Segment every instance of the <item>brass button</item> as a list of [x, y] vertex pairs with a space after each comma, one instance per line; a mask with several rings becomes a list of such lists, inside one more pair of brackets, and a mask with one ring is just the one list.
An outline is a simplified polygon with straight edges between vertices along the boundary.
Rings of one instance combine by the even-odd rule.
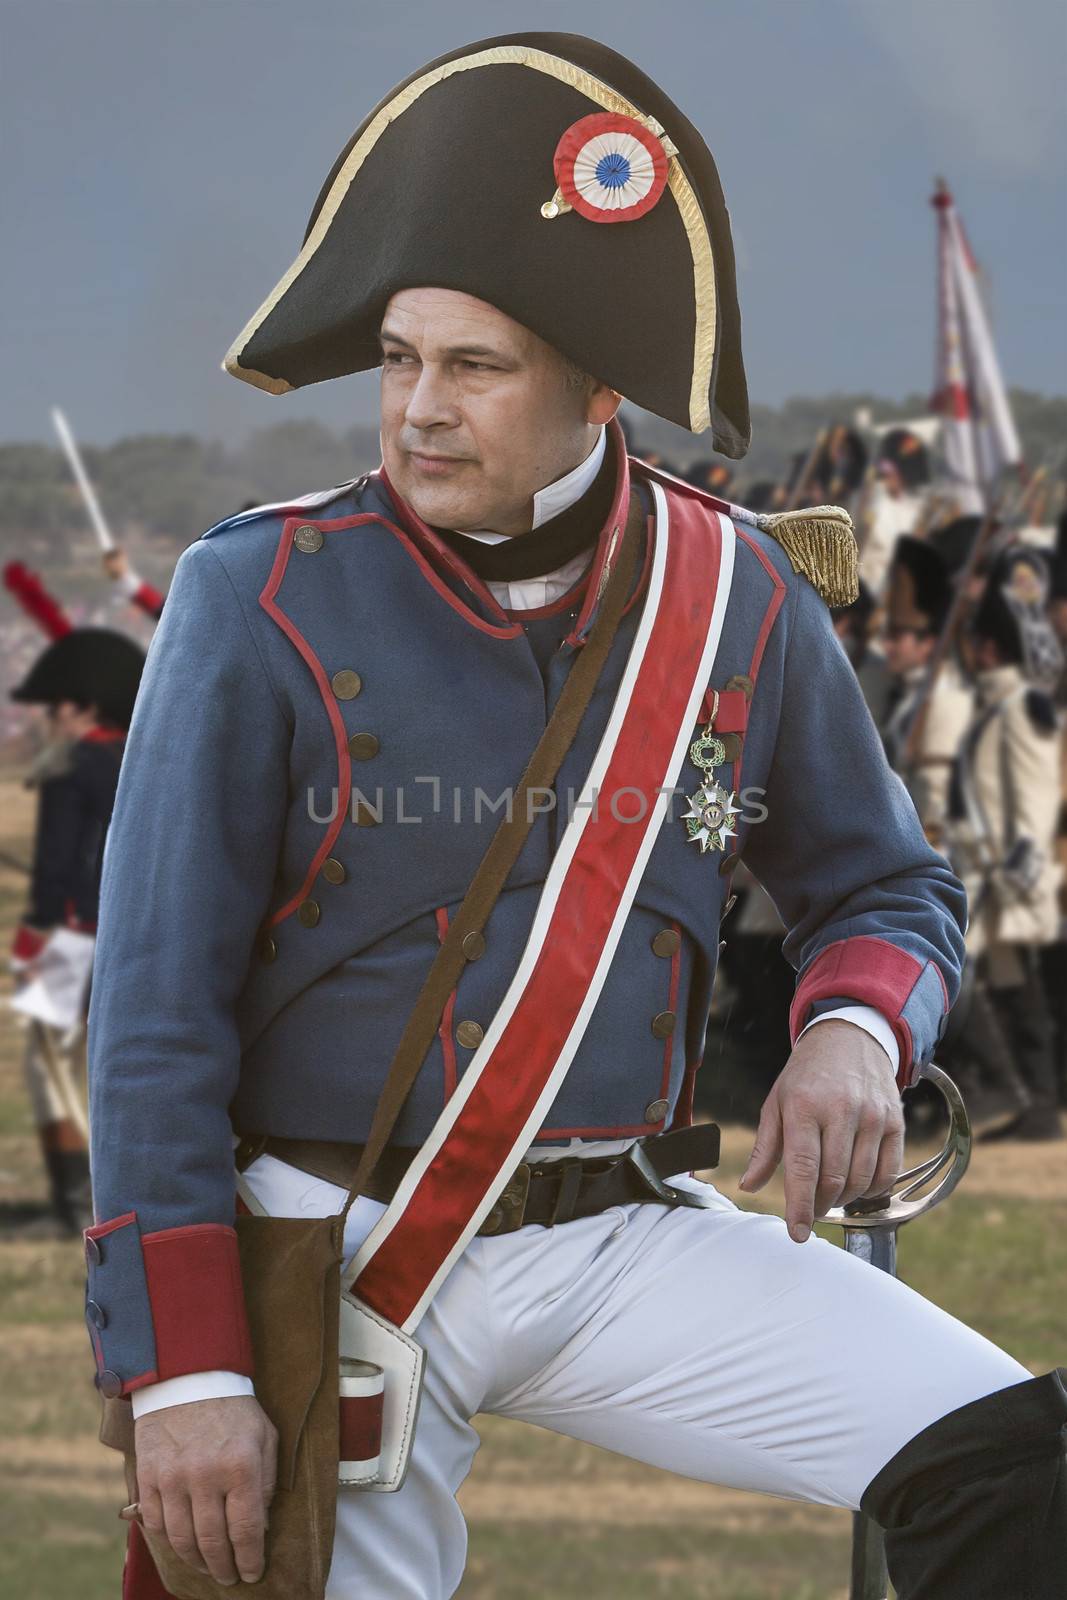
[[338, 886], [346, 881], [347, 873], [343, 863], [335, 858], [327, 858], [321, 867], [322, 874], [328, 883]]
[[122, 1392], [122, 1381], [118, 1374], [110, 1370], [105, 1369], [96, 1375], [95, 1382], [98, 1391], [106, 1398], [114, 1399], [120, 1397]]
[[277, 959], [277, 943], [271, 935], [264, 935], [260, 942], [259, 951], [261, 961], [265, 964], [272, 964]]
[[484, 1035], [484, 1029], [476, 1022], [467, 1020], [460, 1023], [456, 1030], [456, 1037], [459, 1044], [468, 1049], [476, 1049], [482, 1042]]
[[321, 549], [324, 542], [324, 537], [320, 529], [311, 524], [305, 524], [296, 529], [293, 541], [298, 550], [304, 553], [314, 553]]
[[662, 1121], [667, 1115], [669, 1108], [669, 1101], [661, 1098], [653, 1101], [645, 1107], [644, 1119], [646, 1123], [654, 1123]]
[[741, 859], [739, 854], [736, 853], [728, 855], [720, 864], [719, 871], [720, 876], [727, 876], [735, 870]]
[[655, 935], [651, 942], [651, 948], [656, 956], [665, 958], [674, 956], [680, 948], [680, 935], [677, 930], [669, 928], [662, 930]]
[[86, 1304], [86, 1317], [93, 1326], [99, 1330], [103, 1330], [107, 1325], [107, 1314], [99, 1304], [93, 1300], [88, 1300]]
[[358, 760], [369, 760], [376, 756], [380, 749], [380, 741], [373, 733], [358, 733], [352, 735], [348, 741], [348, 749], [351, 756]]
[[362, 687], [362, 681], [360, 675], [352, 669], [343, 669], [334, 674], [331, 680], [331, 686], [336, 697], [341, 700], [347, 700], [355, 698], [360, 692]]
[[94, 1237], [85, 1237], [85, 1251], [87, 1262], [90, 1266], [100, 1266], [102, 1259], [102, 1250], [99, 1242]]
[[675, 1028], [676, 1020], [675, 1013], [668, 1011], [663, 1011], [655, 1016], [652, 1021], [651, 1028], [653, 1035], [658, 1039], [665, 1039], [671, 1036]]
[[463, 955], [467, 961], [475, 961], [485, 954], [486, 942], [482, 932], [472, 931], [465, 936], [461, 945]]
[[321, 914], [321, 909], [318, 903], [312, 899], [307, 899], [299, 905], [297, 913], [299, 920], [303, 926], [310, 928], [318, 924]]
[[365, 827], [375, 826], [380, 820], [374, 809], [366, 803], [361, 801], [357, 806], [355, 814], [355, 821], [358, 826]]
[[743, 674], [738, 674], [729, 678], [725, 686], [726, 691], [742, 691], [748, 700], [752, 697], [755, 684], [750, 676]]
[[720, 922], [724, 921], [736, 904], [738, 897], [736, 893], [731, 893], [723, 907], [720, 916]]

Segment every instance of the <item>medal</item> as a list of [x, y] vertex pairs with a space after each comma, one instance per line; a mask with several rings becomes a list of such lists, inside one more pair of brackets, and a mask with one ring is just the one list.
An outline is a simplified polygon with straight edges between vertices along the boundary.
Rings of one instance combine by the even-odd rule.
[[690, 810], [683, 814], [689, 841], [699, 844], [702, 853], [725, 850], [727, 838], [737, 835], [732, 821], [741, 809], [734, 804], [735, 795], [716, 783], [713, 776], [714, 768], [726, 762], [726, 748], [722, 740], [714, 735], [711, 721], [690, 747], [689, 758], [703, 774], [703, 781], [697, 793], [688, 797]]

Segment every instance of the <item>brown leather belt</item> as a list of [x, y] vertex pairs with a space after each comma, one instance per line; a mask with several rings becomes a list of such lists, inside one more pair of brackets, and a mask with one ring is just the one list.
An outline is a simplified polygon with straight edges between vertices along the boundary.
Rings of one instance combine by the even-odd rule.
[[[692, 1192], [673, 1188], [665, 1181], [676, 1174], [718, 1166], [720, 1133], [716, 1124], [707, 1123], [637, 1140], [630, 1150], [616, 1156], [595, 1158], [567, 1157], [548, 1162], [524, 1162], [516, 1169], [479, 1231], [483, 1235], [504, 1234], [532, 1224], [547, 1226], [597, 1214], [613, 1206], [635, 1202], [686, 1206], [703, 1204]], [[362, 1154], [362, 1144], [249, 1135], [236, 1153], [240, 1170], [263, 1152], [317, 1177], [347, 1190]], [[388, 1204], [418, 1151], [418, 1147], [387, 1146], [364, 1192], [371, 1198]]]

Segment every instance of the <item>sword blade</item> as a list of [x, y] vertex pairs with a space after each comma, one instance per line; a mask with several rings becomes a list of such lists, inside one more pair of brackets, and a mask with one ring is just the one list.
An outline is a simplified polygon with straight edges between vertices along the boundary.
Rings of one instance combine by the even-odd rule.
[[115, 543], [104, 517], [71, 429], [63, 412], [56, 406], [51, 409], [52, 421], [80, 492], [91, 523], [101, 548], [106, 551], [114, 549]]

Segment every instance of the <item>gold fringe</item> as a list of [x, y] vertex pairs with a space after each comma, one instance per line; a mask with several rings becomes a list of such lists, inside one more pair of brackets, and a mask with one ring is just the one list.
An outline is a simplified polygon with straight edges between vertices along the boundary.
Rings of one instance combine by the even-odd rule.
[[850, 514], [840, 506], [821, 506], [764, 515], [758, 518], [759, 525], [780, 543], [795, 571], [809, 580], [829, 606], [838, 607], [853, 604], [859, 593], [858, 550]]

